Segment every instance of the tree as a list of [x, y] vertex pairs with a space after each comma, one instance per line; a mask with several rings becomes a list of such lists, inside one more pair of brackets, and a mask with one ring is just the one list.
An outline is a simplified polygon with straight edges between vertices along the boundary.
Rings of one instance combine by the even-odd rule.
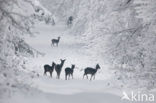
[[155, 23], [156, 19], [155, 18], [156, 14], [155, 9], [156, 11], [156, 7], [155, 4], [156, 6], [156, 1], [154, 0], [134, 0], [135, 7], [137, 14], [137, 16], [135, 17], [142, 19], [144, 23]]
[[[108, 0], [110, 1], [105, 0], [101, 1], [102, 0], [82, 0], [79, 6], [79, 10], [77, 14], [76, 22], [72, 29], [75, 34], [77, 34], [78, 38], [82, 37], [82, 41], [86, 44], [85, 49], [93, 58], [97, 58], [104, 63], [109, 63], [110, 68], [114, 68], [113, 70], [120, 72], [120, 79], [124, 84], [125, 86], [134, 87], [134, 86], [141, 87], [154, 88], [155, 74], [152, 70], [155, 70], [155, 50], [155, 32], [154, 25], [150, 25], [155, 23], [154, 16], [153, 12], [156, 12], [151, 8], [155, 8], [154, 2], [149, 1], [145, 0]], [[138, 15], [135, 15], [137, 11]], [[147, 17], [148, 14], [151, 17]], [[138, 3], [136, 6], [136, 2]]]
[[[0, 94], [6, 95], [5, 94], [9, 95], [13, 88], [19, 89], [18, 88], [23, 86], [22, 90], [23, 89], [25, 89], [29, 87], [27, 83], [31, 78], [32, 77], [26, 73], [29, 73], [34, 76], [36, 74], [31, 74], [31, 71], [27, 70], [25, 66], [27, 61], [29, 57], [33, 57], [38, 54], [43, 56], [43, 54], [31, 47], [22, 39], [22, 35], [28, 34], [33, 35], [32, 31], [31, 33], [31, 28], [33, 27], [34, 21], [33, 15], [35, 12], [36, 3], [32, 0], [0, 0], [0, 78], [1, 76], [0, 85]], [[42, 8], [44, 11], [43, 7], [39, 7]]]

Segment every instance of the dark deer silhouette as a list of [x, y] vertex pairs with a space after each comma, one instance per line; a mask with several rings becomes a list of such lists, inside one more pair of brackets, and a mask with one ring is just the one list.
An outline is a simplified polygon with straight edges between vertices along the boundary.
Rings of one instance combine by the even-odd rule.
[[44, 75], [48, 75], [45, 73], [49, 72], [51, 77], [52, 77], [52, 75], [55, 65], [54, 61], [52, 64], [52, 66], [48, 65], [49, 64], [44, 65]]
[[60, 59], [61, 61], [61, 63], [60, 64], [56, 64], [55, 66], [55, 70], [57, 74], [57, 79], [60, 79], [60, 74], [65, 61], [65, 58], [64, 60]]
[[70, 16], [67, 21], [67, 25], [71, 25], [73, 21], [73, 16]]
[[51, 42], [52, 42], [51, 47], [52, 45], [55, 46], [55, 43], [57, 47], [61, 37], [56, 38], [58, 39], [52, 39]]
[[75, 66], [76, 65], [72, 65], [70, 69], [70, 67], [65, 68], [65, 80], [67, 80], [67, 75], [69, 80], [70, 77], [71, 75], [73, 80], [73, 74]]
[[97, 63], [96, 68], [93, 68], [89, 67], [85, 68], [83, 77], [83, 79], [85, 75], [86, 76], [88, 80], [88, 74], [91, 74], [91, 76], [90, 80], [92, 80], [93, 75], [95, 80], [95, 75], [98, 69], [100, 69], [99, 63], [98, 65]]

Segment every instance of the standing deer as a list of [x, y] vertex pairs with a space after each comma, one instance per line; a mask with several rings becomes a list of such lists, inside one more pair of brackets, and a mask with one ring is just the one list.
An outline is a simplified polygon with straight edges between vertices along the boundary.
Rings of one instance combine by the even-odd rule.
[[57, 79], [60, 79], [60, 74], [65, 61], [65, 58], [64, 60], [60, 59], [61, 61], [61, 63], [60, 64], [56, 64], [55, 66], [55, 70], [57, 74]]
[[92, 80], [93, 75], [95, 80], [95, 75], [98, 69], [100, 69], [99, 63], [98, 65], [97, 63], [96, 68], [89, 67], [85, 68], [83, 77], [83, 79], [85, 75], [86, 76], [88, 80], [88, 74], [91, 74], [91, 76], [90, 80]]
[[45, 73], [49, 72], [51, 77], [52, 77], [52, 75], [55, 65], [54, 61], [52, 64], [52, 66], [48, 65], [49, 64], [44, 65], [44, 75], [48, 75]]
[[73, 16], [70, 16], [67, 21], [67, 25], [71, 25], [73, 21]]
[[70, 67], [67, 67], [65, 70], [65, 80], [67, 80], [67, 75], [68, 77], [69, 80], [71, 74], [73, 80], [73, 74], [75, 66], [76, 65], [72, 65], [70, 69]]
[[52, 39], [51, 42], [52, 42], [51, 47], [52, 45], [55, 46], [55, 43], [57, 47], [61, 37], [56, 38], [58, 39]]

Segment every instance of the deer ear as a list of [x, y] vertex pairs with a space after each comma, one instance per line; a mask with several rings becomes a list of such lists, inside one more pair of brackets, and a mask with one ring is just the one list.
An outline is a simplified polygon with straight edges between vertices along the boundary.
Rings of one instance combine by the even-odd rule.
[[98, 67], [101, 67], [99, 66], [101, 65], [97, 64]]

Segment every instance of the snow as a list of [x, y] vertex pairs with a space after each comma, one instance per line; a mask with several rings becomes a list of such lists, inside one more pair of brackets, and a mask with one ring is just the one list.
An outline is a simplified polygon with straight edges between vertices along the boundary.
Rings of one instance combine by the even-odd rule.
[[[112, 103], [127, 103], [130, 101], [125, 101], [120, 99], [122, 95], [122, 91], [127, 91], [127, 93], [132, 90], [129, 90], [125, 87], [119, 87], [124, 84], [121, 84], [114, 79], [112, 75], [112, 71], [108, 70], [108, 69], [107, 65], [106, 65], [89, 55], [90, 54], [88, 51], [84, 50], [85, 43], [80, 39], [76, 36], [70, 34], [70, 30], [63, 22], [59, 23], [54, 26], [47, 25], [43, 23], [38, 23], [35, 28], [34, 32], [38, 32], [34, 38], [30, 37], [25, 38], [27, 43], [31, 44], [32, 47], [46, 54], [44, 55], [46, 56], [41, 56], [30, 61], [29, 62], [29, 69], [39, 73], [40, 77], [32, 79], [32, 87], [37, 89], [41, 91], [41, 95], [45, 95], [43, 100], [47, 100], [43, 103], [49, 103], [48, 101], [52, 101], [56, 103], [87, 103], [85, 102], [92, 103], [96, 103], [94, 102], [103, 103], [107, 102]], [[60, 63], [60, 59], [66, 59], [65, 63], [63, 67], [60, 80], [56, 79], [56, 74], [54, 70], [53, 74], [53, 77], [43, 75], [43, 64], [47, 64], [51, 65], [53, 61], [57, 63]], [[87, 80], [82, 78], [83, 76], [83, 72], [84, 68], [88, 66], [95, 67], [96, 63], [100, 63], [101, 69], [97, 72], [96, 76], [96, 80], [92, 81]], [[76, 64], [76, 68], [74, 72], [74, 79], [66, 80], [65, 79], [64, 68], [69, 66], [70, 68], [71, 64]], [[56, 38], [58, 37], [59, 36], [61, 37], [60, 42], [58, 47], [52, 47], [51, 44], [51, 39]]]
[[[113, 68], [113, 63], [108, 66], [104, 61], [108, 58], [104, 58], [104, 51], [106, 48], [106, 43], [108, 43], [108, 38], [102, 33], [105, 33], [105, 30], [101, 31], [98, 31], [98, 28], [103, 27], [105, 28], [105, 24], [109, 23], [108, 28], [111, 28], [113, 32], [122, 30], [124, 27], [129, 28], [128, 23], [132, 21], [127, 19], [133, 19], [134, 15], [131, 14], [131, 10], [124, 12], [120, 14], [114, 12], [110, 13], [109, 9], [103, 12], [109, 12], [102, 15], [98, 17], [102, 18], [106, 23], [100, 21], [98, 22], [96, 21], [96, 17], [88, 20], [87, 19], [96, 12], [98, 16], [102, 12], [97, 12], [100, 2], [96, 1], [95, 2], [91, 2], [91, 6], [95, 6], [98, 8], [92, 8], [94, 12], [90, 11], [88, 15], [83, 15], [92, 9], [86, 8], [86, 5], [90, 5], [87, 0], [82, 3], [85, 8], [81, 9], [81, 4], [79, 5], [75, 4], [81, 2], [76, 2], [74, 5], [78, 5], [76, 7], [69, 7], [68, 3], [70, 4], [71, 2], [65, 2], [68, 4], [62, 5], [62, 11], [60, 13], [60, 18], [58, 14], [56, 17], [58, 20], [54, 19], [57, 25], [50, 25], [44, 23], [40, 21], [36, 21], [33, 32], [36, 33], [35, 37], [25, 36], [25, 40], [31, 47], [44, 53], [46, 56], [40, 56], [35, 58], [27, 59], [26, 64], [25, 70], [20, 70], [25, 68], [20, 68], [19, 71], [15, 71], [15, 75], [11, 75], [14, 70], [10, 70], [7, 75], [7, 69], [3, 71], [2, 75], [0, 75], [1, 79], [0, 87], [0, 93], [9, 92], [9, 97], [2, 94], [0, 94], [0, 103], [64, 103], [102, 103], [132, 103], [129, 101], [120, 100], [123, 92], [123, 91], [127, 93], [131, 91], [135, 91], [142, 90], [139, 88], [131, 90], [126, 87], [126, 82], [124, 82], [125, 78], [123, 79], [123, 83], [119, 82], [116, 78], [121, 77], [123, 72], [120, 73], [114, 77], [113, 71], [109, 70], [110, 66]], [[56, 71], [53, 72], [53, 77], [43, 75], [44, 70], [43, 67], [46, 63], [50, 65], [54, 62], [56, 63], [60, 63], [60, 59], [66, 59], [66, 60], [61, 73], [61, 80], [56, 79]], [[101, 68], [97, 73], [95, 80], [91, 81], [87, 79], [83, 79], [84, 68], [89, 66], [90, 67], [94, 67], [98, 62]], [[69, 67], [73, 64], [77, 65], [74, 71], [74, 79], [65, 80], [65, 75], [64, 71], [65, 67]], [[75, 18], [77, 13], [78, 14], [76, 19], [71, 27], [67, 26], [65, 21], [69, 15], [73, 13], [71, 11], [76, 11], [80, 5], [80, 10], [74, 13]], [[51, 16], [51, 13], [38, 2], [38, 0], [34, 0], [34, 6], [41, 7], [46, 14], [44, 16]], [[61, 39], [58, 47], [51, 46], [51, 39], [59, 37], [60, 35]], [[101, 7], [106, 5], [111, 9], [117, 3], [112, 0], [105, 4], [103, 1]], [[120, 38], [110, 39], [110, 46], [116, 46], [117, 43], [120, 43]], [[19, 63], [11, 62], [13, 66], [17, 64], [23, 66], [22, 62], [23, 58], [24, 57], [18, 58]], [[135, 85], [138, 83], [131, 80], [127, 80], [131, 85]], [[67, 13], [61, 14], [66, 6], [66, 5], [70, 8], [66, 9]], [[122, 22], [115, 21], [118, 15]], [[86, 22], [79, 20], [86, 17]], [[12, 78], [14, 79], [11, 81], [5, 79]], [[14, 85], [14, 81], [18, 81], [16, 85]], [[144, 87], [144, 81], [140, 81]], [[107, 19], [106, 16], [111, 17], [111, 19]], [[121, 23], [123, 27], [118, 27]], [[39, 76], [34, 76], [35, 72]], [[17, 75], [16, 80], [13, 76]], [[111, 37], [115, 37], [113, 33]], [[98, 43], [100, 39], [102, 42]], [[112, 43], [114, 39], [116, 42]], [[122, 55], [126, 55], [125, 54], [121, 52]], [[56, 7], [60, 5], [58, 3]], [[20, 8], [14, 8], [15, 10]], [[65, 15], [63, 18], [61, 15]], [[9, 51], [11, 49], [5, 49]], [[2, 84], [4, 84], [4, 90]], [[73, 8], [73, 10], [68, 10]], [[120, 18], [125, 18], [123, 20]], [[133, 49], [136, 51], [136, 48]], [[30, 11], [28, 8], [28, 12]], [[131, 17], [127, 16], [131, 15]], [[119, 50], [122, 48], [118, 48]], [[122, 57], [121, 55], [118, 57]], [[20, 59], [22, 63], [20, 63]], [[18, 11], [23, 12], [24, 11]], [[29, 13], [32, 14], [32, 12]], [[78, 23], [78, 25], [75, 24]], [[132, 51], [129, 52], [132, 53]], [[152, 91], [155, 92], [155, 90]]]
[[[27, 63], [29, 64], [27, 68], [40, 74], [38, 75], [41, 75], [37, 78], [32, 79], [32, 87], [37, 89], [41, 91], [46, 94], [44, 99], [47, 98], [51, 101], [55, 101], [55, 103], [65, 103], [67, 102], [72, 103], [73, 101], [76, 103], [82, 102], [83, 103], [89, 102], [90, 103], [99, 102], [97, 103], [102, 103], [105, 101], [110, 101], [110, 103], [114, 103], [117, 101], [116, 100], [121, 102], [120, 100], [121, 90], [119, 89], [114, 88], [113, 90], [112, 86], [108, 85], [111, 75], [107, 68], [108, 67], [103, 64], [98, 62], [96, 58], [92, 58], [92, 56], [90, 56], [88, 52], [83, 49], [84, 43], [83, 45], [83, 40], [77, 38], [77, 36], [72, 36], [74, 35], [69, 34], [70, 30], [67, 26], [60, 23], [54, 26], [47, 25], [43, 23], [38, 23], [35, 28], [34, 32], [38, 32], [34, 38], [30, 37], [25, 37], [26, 42], [32, 46], [34, 48], [46, 54], [44, 55], [46, 56], [41, 56], [30, 61]], [[66, 61], [61, 74], [61, 78], [60, 80], [56, 79], [56, 74], [54, 70], [53, 75], [51, 79], [48, 73], [48, 76], [43, 76], [43, 64], [47, 64], [51, 65], [52, 62], [60, 63], [60, 59], [66, 59]], [[88, 66], [95, 67], [96, 63], [100, 63], [101, 69], [97, 73], [95, 81], [90, 81], [86, 79], [82, 79], [83, 75], [83, 72], [84, 68]], [[64, 68], [69, 66], [70, 68], [71, 64], [76, 64], [76, 68], [74, 72], [74, 79], [73, 79], [66, 81], [64, 75]], [[51, 47], [51, 40], [52, 38], [56, 38], [59, 36], [61, 37], [60, 42], [58, 47]], [[113, 100], [110, 98], [114, 98]], [[34, 98], [32, 101], [35, 100]], [[119, 92], [114, 92], [117, 91]]]
[[[43, 23], [39, 24], [37, 24], [36, 30], [38, 30], [39, 34], [37, 34], [35, 38], [26, 37], [26, 42], [29, 42], [27, 43], [32, 45], [31, 46], [44, 53], [45, 53], [45, 56], [43, 57], [39, 57], [35, 59], [31, 60], [29, 65], [33, 65], [31, 64], [38, 66], [37, 69], [35, 66], [34, 70], [40, 72], [38, 73], [43, 74], [43, 65], [47, 64], [51, 65], [53, 61], [57, 63], [60, 63], [60, 59], [66, 59], [62, 72], [61, 78], [64, 79], [64, 68], [66, 67], [70, 67], [72, 63], [76, 65], [76, 67], [74, 75], [77, 78], [82, 78], [84, 68], [88, 66], [93, 67], [95, 67], [98, 62], [102, 68], [98, 71], [101, 73], [97, 73], [97, 79], [105, 80], [106, 79], [110, 78], [110, 75], [107, 66], [102, 63], [99, 63], [101, 62], [96, 59], [98, 58], [92, 58], [92, 56], [88, 54], [90, 53], [86, 51], [85, 51], [83, 47], [86, 45], [83, 42], [83, 40], [79, 39], [76, 37], [70, 34], [69, 33], [68, 27], [66, 25], [58, 24], [55, 26], [50, 26], [46, 25]], [[58, 47], [52, 47], [51, 44], [51, 39], [56, 38], [58, 37], [59, 36], [61, 37], [60, 42]], [[54, 74], [55, 76], [55, 71]], [[103, 73], [105, 74], [102, 74]]]
[[36, 87], [45, 92], [51, 93], [62, 94], [74, 94], [86, 92], [97, 92], [102, 93], [106, 92], [106, 87], [108, 88], [110, 87], [107, 87], [107, 82], [101, 80], [97, 81], [94, 81], [92, 82], [85, 79], [85, 80], [78, 79], [74, 79], [66, 81], [64, 80], [60, 80], [49, 78], [42, 77], [34, 80], [34, 84], [36, 84]]
[[[43, 23], [40, 23], [36, 25], [35, 32], [38, 31], [38, 33], [35, 38], [26, 37], [26, 42], [28, 42], [33, 47], [40, 51], [45, 53], [46, 55], [42, 57], [42, 56], [36, 58], [29, 61], [29, 69], [37, 72], [40, 76], [37, 78], [32, 79], [32, 87], [37, 89], [41, 91], [41, 93], [36, 96], [31, 97], [27, 97], [31, 100], [26, 102], [30, 102], [47, 103], [51, 102], [58, 103], [95, 103], [95, 102], [99, 103], [103, 103], [107, 102], [112, 103], [129, 103], [129, 101], [125, 101], [120, 99], [122, 95], [122, 91], [128, 91], [128, 89], [126, 88], [121, 88], [119, 87], [120, 83], [115, 83], [118, 81], [112, 79], [112, 73], [106, 68], [108, 67], [101, 63], [100, 65], [102, 69], [97, 73], [95, 81], [90, 81], [86, 79], [82, 79], [83, 73], [84, 68], [88, 66], [95, 67], [96, 63], [97, 63], [96, 58], [92, 58], [92, 56], [88, 55], [89, 53], [83, 49], [84, 43], [83, 45], [83, 40], [77, 38], [77, 36], [72, 36], [74, 35], [69, 34], [70, 31], [68, 27], [62, 23], [60, 23], [54, 26], [50, 26]], [[61, 74], [61, 78], [60, 80], [56, 79], [56, 74], [54, 70], [53, 75], [52, 79], [49, 75], [47, 76], [43, 76], [43, 64], [47, 64], [51, 65], [52, 62], [60, 63], [60, 59], [66, 59], [66, 61]], [[74, 79], [66, 80], [65, 79], [64, 72], [64, 68], [68, 66], [71, 66], [71, 64], [76, 64], [76, 68], [74, 72]], [[56, 38], [59, 36], [61, 37], [60, 42], [58, 47], [51, 47], [51, 40], [52, 38]], [[41, 101], [39, 100], [42, 99]]]
[[25, 95], [18, 93], [11, 98], [10, 97], [7, 101], [1, 103], [12, 103], [10, 102], [14, 101], [14, 103], [74, 103], [72, 102], [77, 103], [95, 103], [95, 102], [99, 103], [103, 103], [107, 102], [112, 103], [130, 103], [126, 101], [125, 102], [120, 100], [120, 97], [112, 94], [106, 93], [107, 94], [103, 93], [79, 93], [71, 95], [66, 95], [50, 93], [44, 93], [44, 94], [40, 92], [37, 93], [39, 94], [31, 95]]

